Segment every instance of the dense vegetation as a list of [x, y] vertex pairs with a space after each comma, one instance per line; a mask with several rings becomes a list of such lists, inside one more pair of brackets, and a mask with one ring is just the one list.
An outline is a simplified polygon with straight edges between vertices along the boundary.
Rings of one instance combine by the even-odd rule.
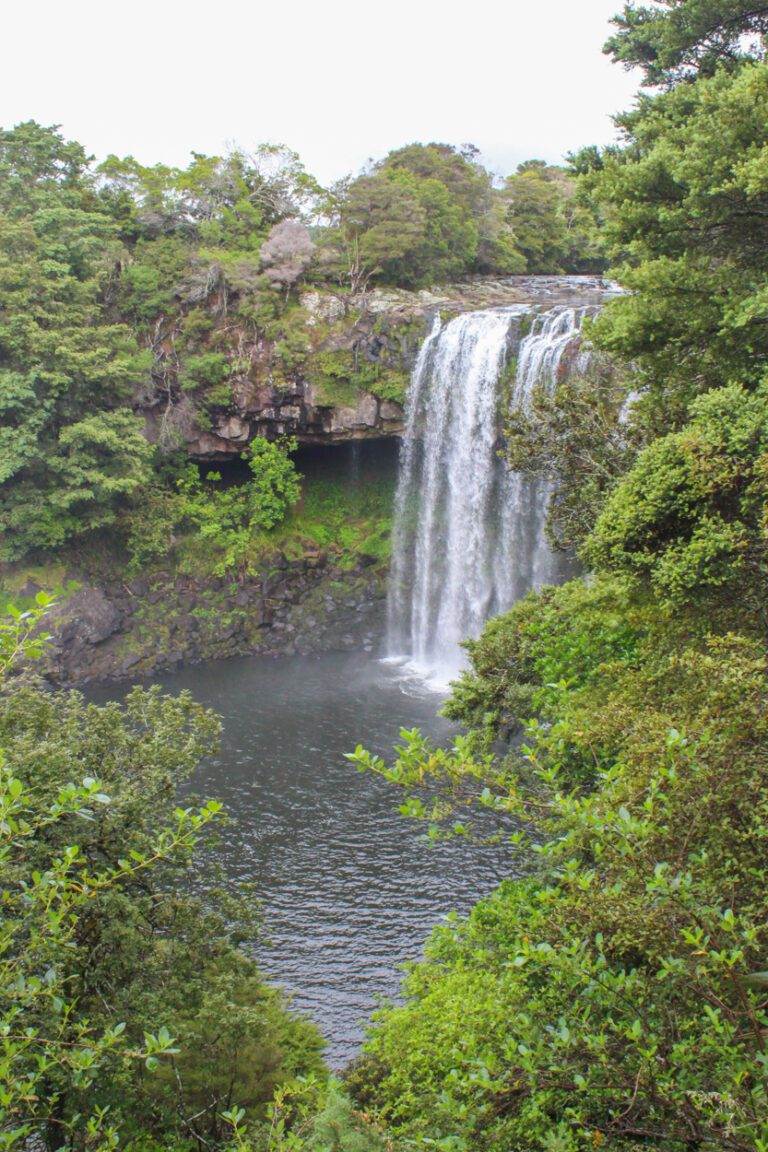
[[[402, 1146], [495, 1152], [623, 1150], [764, 1152], [768, 1145], [768, 932], [768, 724], [765, 645], [768, 562], [767, 220], [768, 150], [763, 43], [768, 9], [716, 0], [667, 0], [661, 5], [625, 8], [608, 48], [619, 61], [641, 64], [657, 90], [622, 119], [623, 146], [575, 157], [585, 190], [601, 213], [613, 271], [632, 292], [608, 305], [589, 332], [598, 352], [587, 380], [570, 379], [509, 422], [511, 459], [552, 477], [559, 489], [551, 511], [553, 538], [578, 546], [592, 577], [530, 595], [468, 646], [472, 666], [457, 683], [445, 711], [468, 729], [452, 749], [432, 749], [417, 732], [406, 732], [391, 766], [358, 748], [352, 760], [407, 790], [403, 810], [430, 822], [432, 835], [506, 835], [532, 864], [525, 879], [507, 882], [470, 915], [438, 929], [405, 980], [405, 1003], [380, 1010], [348, 1084], [357, 1102], [386, 1122]], [[603, 372], [605, 355], [627, 366], [619, 375]]]
[[[576, 200], [574, 180], [565, 171], [533, 162], [497, 188], [473, 152], [436, 144], [408, 146], [392, 153], [362, 175], [325, 191], [304, 171], [295, 155], [278, 147], [214, 158], [195, 154], [188, 168], [148, 167], [113, 155], [96, 167], [77, 143], [65, 141], [56, 130], [31, 122], [0, 132], [0, 560], [44, 555], [107, 534], [140, 565], [168, 553], [172, 540], [218, 525], [206, 540], [226, 539], [221, 558], [230, 565], [243, 558], [243, 547], [229, 547], [275, 525], [298, 492], [285, 476], [285, 448], [257, 444], [249, 449], [254, 479], [250, 494], [237, 502], [209, 486], [204, 497], [185, 465], [185, 437], [210, 425], [212, 414], [238, 410], [234, 395], [264, 387], [290, 400], [298, 379], [312, 382], [320, 404], [354, 404], [361, 389], [402, 400], [403, 368], [362, 363], [342, 339], [364, 311], [363, 289], [375, 283], [413, 287], [477, 272], [550, 272], [598, 267], [594, 215]], [[342, 317], [318, 324], [301, 305], [300, 293], [313, 286], [336, 296]], [[152, 412], [151, 445], [138, 411]]]
[[[273, 1152], [326, 1147], [329, 1139], [350, 1152], [374, 1152], [381, 1144], [375, 1133], [363, 1136], [348, 1104], [328, 1078], [322, 1059], [322, 1040], [312, 1024], [288, 1013], [282, 994], [264, 984], [256, 966], [240, 947], [259, 931], [245, 896], [240, 901], [217, 891], [213, 871], [206, 872], [206, 839], [222, 808], [215, 802], [178, 806], [177, 791], [200, 758], [215, 748], [219, 721], [185, 694], [171, 699], [155, 688], [131, 690], [123, 704], [88, 705], [79, 693], [50, 693], [32, 680], [13, 677], [15, 662], [37, 656], [46, 642], [38, 628], [48, 600], [41, 593], [39, 606], [0, 620], [0, 862], [3, 915], [0, 930], [0, 1137], [4, 1148], [24, 1147], [30, 1133], [50, 1148], [172, 1147], [201, 1149], [239, 1143]], [[204, 901], [190, 894], [193, 865]]]
[[[0, 931], [0, 1141], [10, 1149], [41, 1138], [49, 1148], [222, 1148], [317, 1152], [423, 1148], [454, 1152], [630, 1152], [768, 1152], [768, 733], [766, 643], [768, 588], [768, 64], [763, 57], [768, 9], [731, 0], [666, 0], [624, 7], [608, 49], [617, 61], [642, 66], [650, 91], [621, 120], [622, 144], [573, 156], [579, 183], [534, 161], [496, 189], [473, 155], [437, 145], [403, 147], [358, 178], [323, 193], [286, 152], [195, 159], [184, 172], [111, 158], [98, 170], [53, 131], [28, 123], [0, 137], [0, 374], [3, 546], [9, 558], [95, 534], [122, 533], [140, 566], [185, 534], [202, 550], [215, 538], [223, 565], [245, 563], [260, 533], [288, 534], [295, 516], [318, 543], [330, 529], [384, 548], [379, 505], [365, 503], [351, 524], [338, 492], [300, 506], [288, 443], [256, 442], [247, 486], [214, 490], [174, 457], [174, 421], [220, 401], [236, 370], [231, 345], [220, 342], [222, 316], [231, 318], [242, 350], [269, 338], [290, 373], [303, 361], [299, 286], [322, 283], [346, 294], [376, 282], [411, 286], [464, 273], [595, 267], [595, 220], [614, 272], [629, 289], [590, 326], [594, 366], [509, 419], [510, 458], [555, 480], [552, 537], [578, 549], [591, 576], [530, 595], [468, 645], [471, 662], [445, 708], [467, 731], [445, 750], [407, 731], [391, 766], [360, 748], [350, 758], [406, 790], [403, 812], [427, 820], [431, 836], [501, 836], [519, 848], [526, 873], [432, 935], [425, 960], [408, 971], [403, 1003], [380, 1009], [344, 1092], [327, 1080], [317, 1034], [264, 985], [240, 944], [255, 932], [245, 913], [206, 884], [204, 902], [188, 894], [190, 861], [201, 863], [217, 804], [177, 807], [177, 789], [215, 740], [217, 721], [187, 698], [134, 690], [123, 705], [89, 706], [76, 694], [48, 694], [16, 668], [41, 650], [40, 606], [0, 625], [0, 857], [3, 915]], [[166, 390], [170, 425], [150, 448], [133, 413], [139, 388]], [[148, 517], [131, 510], [139, 491]]]

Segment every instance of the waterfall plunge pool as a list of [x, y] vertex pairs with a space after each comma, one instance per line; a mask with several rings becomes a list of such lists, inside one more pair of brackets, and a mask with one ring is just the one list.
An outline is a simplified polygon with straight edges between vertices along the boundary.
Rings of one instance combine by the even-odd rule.
[[[449, 740], [454, 727], [436, 715], [441, 699], [370, 654], [329, 654], [313, 657], [245, 657], [190, 667], [155, 679], [171, 694], [188, 689], [196, 700], [214, 709], [223, 718], [223, 737], [219, 757], [200, 765], [185, 791], [224, 802], [228, 817], [213, 851], [228, 886], [247, 884], [264, 912], [262, 935], [251, 947], [266, 976], [289, 991], [295, 1008], [316, 1020], [327, 1040], [330, 1065], [340, 1068], [358, 1052], [366, 1020], [380, 998], [397, 996], [403, 962], [418, 959], [430, 928], [453, 910], [465, 912], [510, 872], [502, 848], [473, 846], [459, 841], [435, 844], [426, 841], [423, 827], [398, 815], [399, 792], [379, 779], [359, 772], [343, 758], [358, 743], [389, 758], [401, 727], [417, 727], [436, 740]], [[106, 685], [87, 693], [96, 702], [121, 696], [125, 686]]]

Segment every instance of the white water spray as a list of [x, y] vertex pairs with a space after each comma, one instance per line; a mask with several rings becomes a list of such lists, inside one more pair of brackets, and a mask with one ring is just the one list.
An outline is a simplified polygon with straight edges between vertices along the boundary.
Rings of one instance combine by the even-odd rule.
[[529, 589], [559, 579], [563, 563], [550, 549], [544, 532], [550, 485], [508, 472], [499, 456], [503, 418], [504, 370], [517, 345], [518, 360], [511, 398], [512, 404], [526, 406], [537, 386], [552, 388], [571, 362], [583, 369], [587, 352], [578, 350], [578, 332], [586, 309], [558, 307], [534, 317], [529, 334], [519, 340], [520, 323], [529, 309], [517, 307], [464, 313], [442, 327], [438, 318], [423, 344], [411, 379], [395, 507], [392, 566], [388, 605], [388, 646], [390, 657], [407, 661], [416, 671], [442, 685], [457, 674], [465, 662], [460, 641], [478, 635], [488, 617], [504, 611]]

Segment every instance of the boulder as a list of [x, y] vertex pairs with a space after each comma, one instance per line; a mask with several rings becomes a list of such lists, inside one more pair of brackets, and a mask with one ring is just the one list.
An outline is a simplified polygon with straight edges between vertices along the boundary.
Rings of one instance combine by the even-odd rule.
[[369, 393], [363, 393], [359, 399], [355, 411], [354, 420], [354, 424], [373, 428], [377, 425], [378, 411], [378, 402], [375, 396]]
[[214, 460], [240, 453], [239, 447], [234, 447], [231, 441], [220, 436], [205, 432], [201, 432], [196, 438], [187, 444], [190, 457], [201, 460]]
[[348, 431], [356, 422], [357, 409], [349, 407], [337, 407], [332, 410], [330, 422], [330, 431], [334, 433]]
[[53, 607], [45, 622], [55, 644], [70, 651], [101, 643], [119, 630], [122, 623], [122, 614], [101, 589], [85, 585], [65, 601]]
[[332, 323], [345, 315], [346, 305], [344, 300], [338, 296], [328, 293], [322, 293], [318, 291], [307, 291], [300, 296], [300, 303], [307, 314], [307, 325], [314, 326], [319, 322]]
[[241, 414], [255, 413], [261, 414], [272, 405], [272, 390], [269, 385], [258, 380], [254, 380], [247, 377], [240, 377], [233, 383], [233, 402]]
[[228, 441], [247, 442], [250, 437], [250, 425], [249, 421], [237, 415], [231, 415], [222, 417], [217, 420], [216, 430], [217, 434]]
[[389, 400], [384, 400], [380, 403], [379, 410], [380, 418], [385, 421], [402, 421], [404, 417], [404, 409], [399, 403]]

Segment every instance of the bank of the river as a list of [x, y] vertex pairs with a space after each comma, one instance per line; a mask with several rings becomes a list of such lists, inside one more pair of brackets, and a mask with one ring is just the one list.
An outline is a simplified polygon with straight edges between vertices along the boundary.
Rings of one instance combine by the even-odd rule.
[[[270, 535], [247, 567], [218, 571], [210, 550], [191, 539], [163, 562], [136, 573], [108, 550], [74, 553], [64, 561], [5, 570], [0, 579], [0, 591], [22, 607], [40, 588], [56, 595], [58, 600], [45, 622], [51, 637], [44, 659], [48, 676], [56, 685], [79, 685], [98, 680], [148, 676], [189, 664], [246, 654], [280, 655], [379, 650], [384, 624], [393, 490], [399, 448], [395, 441], [373, 442], [301, 449], [295, 460], [302, 479], [302, 497], [283, 524]], [[225, 475], [224, 483], [237, 482], [237, 475]]]
[[291, 560], [278, 552], [267, 569], [254, 575], [208, 576], [201, 578], [164, 572], [104, 586], [85, 583], [64, 599], [45, 622], [52, 638], [45, 656], [46, 674], [54, 683], [71, 686], [107, 678], [116, 680], [149, 675], [190, 664], [244, 654], [285, 655], [360, 649], [371, 652], [381, 639], [386, 578], [382, 568], [361, 563], [348, 570], [329, 563], [327, 553], [319, 550]]

